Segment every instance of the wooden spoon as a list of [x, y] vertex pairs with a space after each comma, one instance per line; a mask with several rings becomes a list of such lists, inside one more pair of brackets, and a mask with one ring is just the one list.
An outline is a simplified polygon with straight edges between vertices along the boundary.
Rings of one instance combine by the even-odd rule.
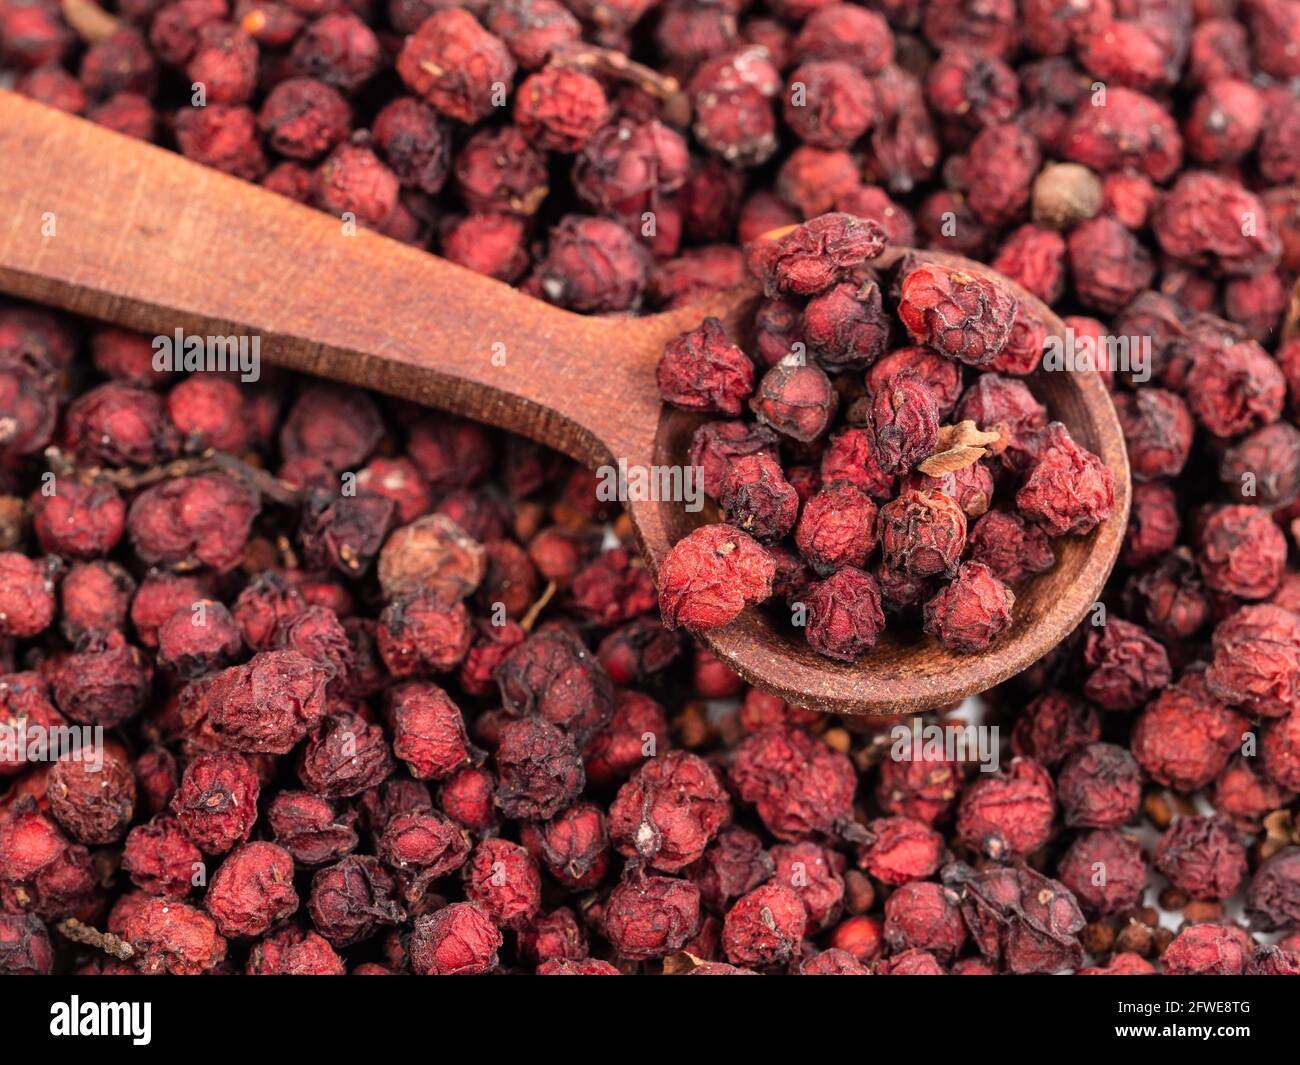
[[[595, 468], [624, 458], [631, 466], [682, 464], [699, 418], [663, 407], [653, 374], [665, 341], [716, 314], [735, 337], [746, 335], [757, 296], [748, 289], [713, 295], [688, 308], [636, 319], [586, 317], [567, 312], [424, 252], [361, 229], [347, 236], [339, 220], [203, 166], [11, 94], [0, 93], [0, 203], [0, 291], [153, 334], [256, 335], [271, 363], [443, 408], [533, 438]], [[1121, 545], [1129, 508], [1129, 474], [1121, 431], [1106, 390], [1095, 373], [1039, 373], [1028, 382], [1053, 415], [1110, 467], [1117, 485], [1114, 514], [1087, 537], [1058, 539], [1056, 567], [1018, 588], [1014, 628], [987, 654], [967, 657], [946, 652], [931, 639], [903, 642], [887, 633], [875, 649], [852, 666], [824, 659], [756, 608], [701, 640], [744, 679], [797, 705], [856, 715], [908, 712], [951, 705], [1024, 670], [1073, 630], [1100, 593]], [[652, 573], [672, 545], [704, 517], [686, 513], [680, 503], [632, 502], [628, 510]], [[1064, 325], [1042, 302], [1016, 290], [1058, 336]], [[987, 268], [953, 255], [920, 253], [977, 273]], [[888, 268], [905, 252], [894, 248], [878, 264]]]

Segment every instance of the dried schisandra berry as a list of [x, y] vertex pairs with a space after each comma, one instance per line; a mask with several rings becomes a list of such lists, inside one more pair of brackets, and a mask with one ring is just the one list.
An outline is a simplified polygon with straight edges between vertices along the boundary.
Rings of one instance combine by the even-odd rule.
[[[194, 346], [11, 301], [0, 319], [0, 973], [717, 975], [1296, 974], [1300, 965], [1300, 849], [1292, 821], [1300, 780], [1300, 512], [1300, 342], [1288, 297], [1300, 267], [1300, 15], [1295, 0], [877, 2], [621, 0], [389, 0], [385, 3], [120, 0], [106, 15], [83, 1], [0, 0], [0, 85], [329, 214], [345, 238], [358, 224], [574, 314], [674, 314], [639, 385], [669, 406], [689, 514], [668, 556], [646, 565], [596, 474], [524, 438], [405, 401], [255, 363], [219, 337]], [[1056, 561], [1122, 536], [1113, 573], [1080, 628], [973, 709], [915, 719], [908, 748], [889, 721], [840, 723], [748, 685], [690, 634], [776, 625], [836, 669], [873, 670], [901, 651], [995, 656], [1050, 596]], [[1068, 395], [1112, 394], [1133, 487], [1103, 461]], [[506, 381], [519, 367], [508, 337], [481, 336], [485, 371]], [[578, 379], [603, 372], [596, 348], [562, 354]], [[1000, 753], [969, 742], [993, 725], [1010, 741]]]
[[756, 241], [750, 248], [750, 267], [771, 296], [784, 292], [805, 296], [818, 294], [849, 274], [854, 268], [880, 255], [885, 245], [884, 231], [874, 222], [843, 213], [824, 214], [782, 235]]
[[996, 860], [1028, 855], [1047, 841], [1056, 815], [1056, 788], [1049, 774], [1038, 764], [1030, 759], [1015, 758], [1006, 771], [990, 775], [980, 775], [962, 795], [957, 818], [957, 836], [970, 846]]
[[[697, 929], [700, 919], [700, 893], [689, 881], [669, 877], [634, 874], [611, 891], [604, 907], [604, 934], [618, 955], [635, 960], [663, 957], [683, 947]], [[795, 903], [802, 912], [802, 904], [795, 898]]]
[[715, 834], [730, 818], [730, 804], [713, 768], [696, 755], [681, 751], [671, 751], [650, 760], [623, 785], [610, 807], [609, 832], [616, 848], [626, 856], [643, 859], [649, 867], [664, 872], [676, 872], [699, 859]]
[[981, 653], [991, 647], [1012, 624], [1012, 611], [1015, 601], [1014, 593], [986, 566], [978, 562], [966, 562], [961, 564], [954, 579], [924, 606], [925, 628], [945, 649], [965, 654]]
[[671, 629], [681, 625], [694, 630], [706, 630], [724, 625], [733, 620], [745, 606], [764, 600], [770, 595], [776, 564], [763, 548], [748, 535], [727, 525], [705, 525], [695, 530], [676, 544], [661, 564], [659, 575], [659, 603], [665, 626]]
[[1009, 340], [1018, 303], [1014, 295], [1000, 283], [938, 265], [919, 266], [908, 274], [902, 284], [898, 313], [903, 323], [915, 341], [928, 344], [947, 357], [970, 366], [986, 366], [997, 357]]
[[501, 933], [479, 906], [471, 902], [453, 903], [434, 913], [415, 918], [409, 944], [410, 965], [416, 974], [423, 975], [479, 975], [490, 971], [497, 966], [499, 949], [504, 941]]

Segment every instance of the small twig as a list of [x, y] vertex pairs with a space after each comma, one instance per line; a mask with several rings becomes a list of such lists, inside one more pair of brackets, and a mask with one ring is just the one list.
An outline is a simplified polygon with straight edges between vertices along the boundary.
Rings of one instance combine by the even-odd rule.
[[542, 592], [538, 599], [531, 605], [520, 623], [526, 633], [531, 631], [539, 616], [553, 597], [556, 591], [556, 585], [554, 581], [550, 581]]
[[1300, 333], [1300, 279], [1298, 279], [1292, 289], [1287, 310], [1284, 316], [1280, 337], [1284, 344]]
[[119, 960], [126, 960], [133, 957], [134, 949], [130, 944], [118, 936], [111, 933], [101, 932], [73, 918], [68, 918], [56, 925], [56, 929], [66, 938], [71, 941], [96, 948]]
[[680, 84], [675, 78], [660, 73], [649, 67], [630, 59], [624, 53], [579, 41], [558, 44], [551, 52], [550, 63], [556, 66], [576, 66], [595, 71], [617, 79], [633, 83], [652, 95], [666, 100], [680, 91]]
[[298, 569], [300, 565], [298, 558], [292, 547], [292, 543], [288, 536], [281, 534], [276, 537], [276, 547], [281, 557], [281, 568], [292, 571]]
[[102, 9], [94, 0], [62, 0], [62, 11], [64, 19], [78, 35], [84, 43], [92, 44], [112, 36], [120, 28], [120, 20]]
[[139, 471], [125, 468], [79, 467], [55, 445], [45, 450], [46, 461], [56, 476], [73, 477], [89, 480], [105, 480], [127, 491], [135, 491], [174, 478], [210, 472], [224, 472], [240, 478], [256, 489], [266, 498], [285, 506], [297, 506], [301, 500], [300, 492], [267, 472], [226, 453], [208, 450], [199, 455], [178, 459]]
[[250, 482], [264, 497], [285, 506], [297, 506], [301, 503], [302, 492], [264, 470], [253, 466], [234, 456], [221, 452], [209, 452], [210, 457], [216, 469], [226, 472]]

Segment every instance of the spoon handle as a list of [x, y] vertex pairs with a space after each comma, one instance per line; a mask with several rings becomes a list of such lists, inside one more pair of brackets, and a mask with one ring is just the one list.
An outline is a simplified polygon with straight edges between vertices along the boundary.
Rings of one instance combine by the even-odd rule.
[[491, 279], [151, 145], [117, 134], [8, 92], [0, 94], [0, 201], [7, 206], [0, 234], [0, 291], [160, 335], [259, 337], [261, 353], [274, 364], [431, 404], [526, 435], [594, 465], [617, 455], [642, 454], [652, 441], [660, 407], [653, 381], [654, 359], [671, 323], [591, 318], [563, 311]]

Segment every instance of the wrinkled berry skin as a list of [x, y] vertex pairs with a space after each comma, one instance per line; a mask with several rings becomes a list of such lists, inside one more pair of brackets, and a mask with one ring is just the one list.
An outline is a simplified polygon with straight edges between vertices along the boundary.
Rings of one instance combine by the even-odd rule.
[[1202, 576], [1207, 586], [1214, 591], [1252, 600], [1262, 599], [1270, 595], [1278, 585], [1285, 564], [1287, 548], [1284, 536], [1263, 508], [1245, 505], [1230, 505], [1219, 508], [1209, 517], [1201, 531], [1198, 559]]
[[1015, 595], [987, 566], [977, 562], [966, 562], [961, 564], [954, 579], [924, 606], [925, 631], [936, 637], [943, 648], [963, 654], [981, 653], [994, 644], [1011, 626]]
[[295, 651], [267, 651], [257, 655], [246, 665], [232, 667], [196, 683], [190, 690], [191, 713], [206, 718], [209, 725], [225, 744], [240, 751], [285, 754], [295, 746], [324, 713], [326, 672], [321, 666]]
[[939, 433], [939, 414], [937, 402], [931, 390], [918, 375], [910, 371], [903, 371], [892, 376], [874, 395], [871, 410], [871, 422], [876, 444], [876, 457], [882, 472], [892, 474], [907, 471], [935, 451]]
[[734, 619], [746, 605], [765, 600], [770, 594], [776, 564], [759, 543], [741, 531], [726, 525], [706, 525], [698, 528], [676, 544], [659, 566], [659, 606], [665, 626], [671, 630], [680, 625], [697, 631], [719, 627]]
[[444, 779], [460, 768], [472, 763], [479, 756], [469, 742], [462, 713], [445, 691], [435, 685], [421, 682], [409, 682], [390, 689], [387, 698], [387, 717], [393, 736], [393, 752], [417, 779]]
[[962, 918], [959, 893], [938, 883], [916, 881], [902, 885], [886, 900], [884, 934], [889, 950], [896, 954], [911, 950], [926, 950], [942, 963], [950, 962], [965, 943], [967, 933]]
[[55, 610], [54, 589], [50, 567], [15, 552], [0, 552], [0, 631], [3, 635], [24, 638], [34, 636], [46, 629], [53, 619]]
[[[628, 417], [658, 403], [689, 477], [670, 553], [646, 560], [604, 474], [530, 439], [360, 386], [315, 381], [268, 362], [254, 375], [210, 366], [222, 342], [159, 359], [160, 338], [9, 301], [0, 322], [0, 973], [923, 975], [1300, 974], [1300, 849], [1288, 819], [1300, 793], [1300, 571], [1300, 341], [1288, 295], [1300, 268], [1300, 7], [1296, 0], [712, 0], [233, 0], [115, 0], [99, 28], [72, 0], [0, 0], [0, 85], [281, 195], [344, 240], [395, 240], [591, 321], [589, 331], [655, 337]], [[999, 751], [971, 750], [963, 712], [837, 721], [750, 685], [710, 644], [776, 625], [833, 675], [918, 659], [1000, 658], [1066, 567], [1104, 541], [1119, 549], [1094, 611], [1045, 656], [991, 691], [982, 724], [1005, 727]], [[1088, 448], [1056, 372], [1113, 397], [1133, 491]], [[528, 356], [508, 337], [479, 336], [485, 379], [528, 376]], [[91, 766], [41, 737], [108, 728]], [[611, 368], [590, 343], [573, 380]], [[1049, 339], [1049, 304], [1071, 332]]]
[[418, 31], [406, 39], [397, 61], [398, 74], [410, 89], [448, 117], [467, 123], [484, 118], [491, 112], [497, 84], [510, 85], [515, 71], [514, 59], [500, 39], [485, 31], [468, 11], [449, 8], [436, 13], [420, 25]]
[[411, 811], [397, 814], [390, 818], [376, 844], [377, 855], [399, 876], [405, 901], [412, 907], [420, 907], [431, 884], [438, 878], [461, 868], [470, 854], [470, 842], [465, 832], [447, 817], [432, 811]]
[[336, 864], [319, 870], [313, 875], [307, 906], [313, 923], [318, 931], [336, 947], [346, 947], [369, 937], [380, 926], [400, 923], [405, 915], [399, 903], [393, 898], [396, 888], [395, 880], [375, 857], [349, 855]]
[[569, 215], [551, 231], [548, 253], [535, 274], [540, 294], [551, 302], [571, 310], [588, 313], [604, 313], [632, 309], [639, 304], [648, 279], [648, 260], [643, 248], [622, 225], [607, 219]]
[[963, 865], [945, 871], [945, 881], [961, 891], [963, 914], [977, 948], [988, 962], [1015, 974], [1052, 973], [1080, 967], [1084, 951], [1078, 937], [1086, 921], [1073, 895], [1063, 884], [1023, 867], [993, 867], [977, 873]]
[[753, 890], [736, 901], [724, 919], [722, 942], [727, 957], [732, 963], [764, 966], [785, 962], [799, 950], [807, 924], [807, 912], [797, 893], [781, 884], [769, 883]]
[[89, 853], [85, 847], [71, 842], [52, 818], [37, 808], [34, 797], [22, 796], [0, 820], [0, 901], [9, 912], [28, 912], [48, 919], [79, 911], [91, 902], [94, 880]]
[[388, 605], [380, 615], [378, 633], [378, 650], [389, 673], [396, 678], [407, 678], [432, 673], [448, 673], [457, 666], [468, 651], [472, 634], [468, 612], [463, 603], [447, 601], [442, 595], [421, 594], [401, 597]]
[[601, 883], [609, 867], [610, 853], [606, 816], [600, 808], [590, 802], [578, 802], [567, 808], [554, 818], [539, 827], [535, 835], [530, 832], [524, 834], [525, 843], [545, 864], [548, 871], [565, 888], [575, 891], [589, 889]]
[[1295, 925], [1300, 914], [1300, 891], [1296, 890], [1300, 877], [1300, 848], [1292, 846], [1283, 848], [1260, 865], [1249, 884], [1246, 895], [1246, 907], [1253, 926], [1262, 929], [1276, 929]]
[[1180, 816], [1161, 838], [1155, 853], [1155, 867], [1169, 879], [1172, 885], [1195, 899], [1223, 899], [1234, 895], [1247, 873], [1246, 851], [1231, 821], [1220, 817]]
[[855, 778], [849, 760], [800, 728], [772, 728], [750, 736], [737, 747], [729, 771], [732, 784], [743, 801], [754, 805], [766, 828], [779, 839], [790, 842], [819, 835], [833, 835], [851, 815]]
[[210, 916], [187, 904], [162, 898], [150, 897], [144, 899], [125, 922], [121, 936], [135, 949], [133, 960], [141, 972], [148, 974], [161, 973], [182, 976], [198, 975], [211, 969], [225, 959], [227, 943]]
[[552, 724], [534, 716], [505, 722], [501, 727], [495, 758], [499, 781], [494, 801], [506, 816], [531, 820], [543, 820], [552, 816], [581, 793], [585, 778], [582, 761], [571, 739]]
[[1216, 626], [1213, 637], [1214, 656], [1205, 676], [1210, 692], [1232, 705], [1244, 706], [1253, 714], [1271, 718], [1285, 716], [1300, 705], [1300, 621], [1294, 613], [1267, 603], [1243, 608]]
[[49, 975], [53, 968], [54, 956], [52, 945], [44, 924], [39, 918], [31, 915], [0, 916], [0, 974], [12, 976], [21, 975]]
[[[1254, 274], [1275, 264], [1280, 252], [1278, 239], [1266, 222], [1267, 216], [1258, 200], [1235, 181], [1209, 172], [1196, 171], [1182, 175], [1161, 203], [1153, 220], [1153, 228], [1162, 248], [1170, 255], [1196, 266], [1210, 266], [1219, 274]], [[1260, 225], [1247, 227], [1242, 220], [1253, 212]]]
[[873, 576], [847, 564], [825, 579], [809, 585], [802, 597], [807, 611], [805, 634], [810, 646], [825, 657], [854, 662], [875, 645], [885, 626], [880, 587]]
[[1047, 840], [1056, 811], [1056, 790], [1051, 778], [1041, 766], [1029, 759], [1015, 758], [1007, 770], [993, 775], [980, 775], [962, 795], [957, 822], [957, 835], [969, 845], [996, 860], [1016, 855], [1025, 855], [1035, 850]]
[[780, 541], [794, 526], [799, 512], [799, 495], [786, 479], [778, 463], [765, 453], [737, 457], [731, 462], [723, 479], [718, 498], [729, 522], [762, 542]]
[[479, 906], [471, 902], [452, 904], [434, 913], [418, 917], [414, 923], [409, 946], [411, 966], [418, 975], [481, 975], [495, 968], [504, 937]]
[[205, 906], [217, 923], [218, 930], [228, 938], [260, 935], [273, 924], [295, 912], [298, 907], [298, 897], [293, 886], [293, 859], [288, 852], [272, 843], [252, 842], [238, 847], [229, 854], [214, 875], [205, 897]]
[[46, 797], [54, 817], [75, 839], [88, 844], [110, 843], [121, 839], [133, 817], [136, 798], [136, 782], [125, 756], [118, 748], [105, 747], [98, 768], [86, 762], [63, 759], [52, 765], [46, 785]]
[[920, 266], [910, 272], [903, 281], [898, 312], [906, 328], [916, 342], [927, 344], [950, 359], [972, 366], [986, 366], [998, 356], [1009, 340], [1017, 306], [1016, 297], [999, 282], [933, 264]]
[[135, 552], [147, 562], [182, 569], [203, 565], [220, 572], [228, 571], [239, 563], [250, 526], [260, 507], [257, 494], [242, 483], [219, 472], [171, 479], [146, 490], [136, 497], [128, 512], [128, 532]]
[[[1080, 833], [1061, 860], [1058, 870], [1061, 881], [1074, 895], [1080, 906], [1089, 914], [1107, 916], [1121, 912], [1139, 904], [1146, 886], [1147, 872], [1141, 845], [1135, 838], [1113, 829], [1103, 829]], [[1096, 876], [1098, 868], [1105, 869], [1105, 877]]]
[[1079, 446], [1060, 423], [1053, 423], [1046, 430], [1039, 454], [1016, 498], [1016, 505], [1023, 514], [1040, 525], [1049, 536], [1088, 533], [1112, 513], [1114, 502], [1113, 475], [1097, 456]]
[[35, 493], [32, 498], [34, 528], [41, 545], [47, 552], [71, 559], [88, 559], [102, 556], [112, 550], [120, 540], [125, 529], [126, 507], [119, 491], [108, 482], [98, 481], [87, 484], [67, 478], [59, 484], [54, 494]]
[[[1227, 708], [1206, 691], [1203, 684], [1184, 681], [1160, 693], [1150, 702], [1134, 724], [1130, 740], [1132, 753], [1146, 774], [1161, 784], [1182, 792], [1191, 792], [1207, 785], [1223, 770], [1233, 752], [1239, 749], [1248, 726], [1247, 719]], [[1267, 733], [1260, 753], [1267, 769]]]
[[836, 397], [830, 381], [825, 372], [815, 364], [783, 359], [767, 371], [761, 379], [749, 404], [760, 423], [783, 435], [804, 443], [817, 439], [825, 432], [835, 411]]
[[763, 284], [769, 298], [783, 292], [801, 295], [815, 295], [845, 277], [851, 269], [881, 254], [885, 245], [884, 231], [877, 223], [842, 213], [823, 214], [775, 239], [761, 240], [752, 245], [749, 253], [751, 269]]
[[176, 451], [178, 442], [175, 431], [166, 416], [163, 401], [152, 391], [114, 382], [109, 382], [81, 395], [68, 410], [66, 420], [71, 445], [84, 463], [114, 466], [129, 465], [148, 466], [168, 458]]
[[128, 643], [120, 632], [112, 631], [106, 634], [92, 633], [82, 639], [79, 650], [56, 653], [42, 663], [42, 674], [49, 685], [58, 709], [68, 718], [79, 723], [112, 727], [132, 718], [140, 711], [149, 693], [153, 677], [152, 666], [141, 650]]
[[697, 860], [720, 828], [730, 819], [730, 805], [723, 787], [711, 767], [699, 757], [683, 751], [672, 751], [650, 760], [623, 785], [610, 807], [609, 832], [615, 847], [628, 858], [641, 857], [653, 870], [674, 873]]
[[1084, 664], [1091, 670], [1083, 685], [1084, 694], [1094, 703], [1104, 709], [1121, 711], [1137, 709], [1152, 695], [1167, 686], [1172, 678], [1166, 650], [1138, 626], [1121, 619], [1111, 619], [1103, 626], [1094, 627], [1088, 634], [1084, 655]]
[[344, 975], [346, 970], [342, 959], [324, 938], [314, 931], [300, 929], [289, 925], [260, 939], [250, 950], [246, 968], [247, 975]]
[[657, 366], [656, 379], [661, 394], [666, 401], [683, 409], [710, 411], [734, 416], [740, 413], [743, 401], [753, 392], [754, 369], [749, 357], [727, 339], [722, 323], [717, 318], [706, 318], [700, 326], [668, 342]]
[[880, 509], [881, 548], [885, 562], [892, 568], [911, 577], [922, 578], [938, 575], [954, 576], [966, 543], [967, 523], [965, 513], [957, 502], [942, 493], [907, 491]]
[[266, 814], [273, 841], [289, 852], [295, 862], [305, 866], [316, 866], [342, 857], [356, 847], [359, 838], [353, 825], [356, 819], [353, 811], [342, 814], [334, 803], [324, 797], [301, 791], [283, 790], [268, 805]]
[[73, 644], [93, 635], [124, 629], [131, 595], [135, 590], [134, 580], [118, 564], [101, 561], [74, 564], [68, 570], [60, 587], [63, 615], [60, 627], [65, 637]]
[[801, 317], [802, 334], [816, 351], [821, 362], [829, 367], [864, 368], [876, 362], [885, 352], [890, 332], [890, 323], [883, 310], [880, 286], [871, 281], [858, 286], [848, 282], [843, 282], [810, 300]]
[[578, 744], [582, 744], [609, 721], [614, 708], [614, 692], [607, 673], [578, 637], [563, 629], [532, 635], [508, 653], [496, 670], [503, 710], [514, 716], [536, 714], [570, 734]]
[[537, 913], [541, 903], [541, 877], [536, 861], [522, 846], [503, 840], [484, 840], [477, 846], [462, 870], [469, 900], [479, 905], [496, 925], [507, 928], [519, 928], [528, 924]]
[[361, 714], [340, 710], [327, 715], [309, 731], [298, 760], [298, 777], [309, 791], [330, 798], [345, 798], [359, 794], [382, 783], [394, 772], [395, 764], [382, 727], [368, 722]]
[[867, 495], [848, 481], [839, 481], [819, 491], [804, 505], [795, 534], [795, 541], [803, 557], [818, 573], [829, 574], [845, 566], [862, 568], [877, 546], [877, 514], [875, 505]]
[[260, 788], [255, 771], [241, 755], [224, 751], [196, 756], [187, 766], [171, 803], [171, 810], [189, 838], [207, 854], [221, 854], [249, 836], [257, 814], [257, 804]]
[[225, 606], [218, 601], [198, 600], [187, 609], [179, 610], [158, 629], [158, 663], [173, 671], [182, 679], [193, 679], [226, 665], [242, 651], [241, 635], [233, 617]]
[[1121, 826], [1136, 818], [1140, 796], [1140, 775], [1137, 762], [1125, 749], [1109, 743], [1094, 743], [1077, 751], [1066, 760], [1057, 778], [1058, 795], [1066, 824], [1075, 827], [1106, 828]]
[[605, 936], [620, 956], [635, 960], [663, 957], [681, 948], [696, 931], [700, 918], [700, 892], [688, 881], [652, 875], [634, 876], [614, 887], [606, 903], [604, 917]]
[[1165, 975], [1242, 975], [1248, 959], [1240, 939], [1227, 928], [1210, 924], [1185, 926], [1166, 949], [1161, 958]]
[[1013, 585], [1033, 574], [1050, 570], [1055, 563], [1055, 555], [1046, 535], [1037, 525], [1027, 523], [1015, 512], [994, 508], [978, 518], [968, 529], [968, 545], [970, 561], [986, 565], [994, 576], [1006, 584]]

